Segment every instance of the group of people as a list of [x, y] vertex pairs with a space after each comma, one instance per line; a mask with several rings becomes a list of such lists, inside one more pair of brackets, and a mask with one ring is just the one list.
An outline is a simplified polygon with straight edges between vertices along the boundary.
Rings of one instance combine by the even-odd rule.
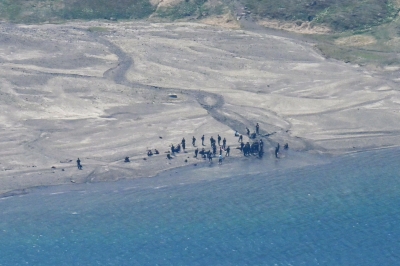
[[[227, 142], [226, 138], [222, 138], [218, 133], [217, 139], [214, 139], [212, 135], [210, 138], [210, 144], [211, 148], [207, 152], [204, 147], [199, 151], [199, 149], [196, 145], [196, 139], [193, 135], [192, 140], [192, 146], [197, 148], [194, 151], [194, 158], [198, 158], [199, 153], [203, 159], [208, 159], [211, 164], [212, 162], [212, 158], [217, 156], [217, 149], [219, 154], [218, 157], [218, 163], [222, 165], [223, 155], [224, 151], [227, 158], [230, 154], [231, 148], [227, 146]], [[262, 139], [258, 141], [253, 141], [253, 143], [248, 142], [244, 143], [243, 136], [236, 131], [234, 136], [238, 137], [238, 141], [240, 144], [239, 150], [240, 149], [244, 156], [256, 155], [260, 158], [262, 158], [264, 153], [264, 143]], [[167, 154], [167, 159], [172, 159], [172, 155], [179, 153], [182, 149], [185, 153], [186, 145], [186, 141], [184, 137], [179, 144], [175, 145], [171, 144], [170, 150]], [[249, 128], [246, 127], [246, 132], [249, 138], [254, 140], [259, 133], [260, 127], [258, 122], [255, 127], [255, 131], [251, 135]], [[280, 145], [278, 143], [275, 149], [275, 157], [279, 158]], [[147, 153], [148, 156], [155, 154], [159, 154], [159, 150], [155, 149], [153, 154], [152, 150], [148, 150]], [[77, 166], [79, 170], [83, 169], [79, 157], [77, 161]], [[201, 139], [202, 143], [202, 146], [206, 146], [204, 143], [205, 139], [205, 135], [202, 135]], [[130, 162], [129, 157], [125, 157], [125, 162]], [[288, 145], [287, 142], [284, 146], [284, 149], [288, 149]], [[218, 148], [216, 147], [218, 142]]]

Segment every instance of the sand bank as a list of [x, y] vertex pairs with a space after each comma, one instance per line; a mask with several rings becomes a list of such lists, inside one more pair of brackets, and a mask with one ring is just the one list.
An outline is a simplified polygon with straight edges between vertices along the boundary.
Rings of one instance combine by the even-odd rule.
[[[288, 142], [293, 151], [332, 154], [340, 154], [354, 151], [397, 146], [400, 139], [398, 74], [394, 72], [373, 72], [361, 67], [325, 59], [313, 49], [313, 44], [296, 38], [277, 36], [270, 33], [221, 29], [201, 24], [187, 23], [160, 24], [134, 23], [73, 22], [60, 25], [0, 25], [0, 121], [0, 193], [35, 186], [89, 182], [151, 176], [169, 169], [202, 162], [193, 158], [192, 135], [200, 142], [201, 134], [206, 136], [206, 148], [209, 149], [209, 137], [219, 135], [226, 137], [234, 158], [240, 158], [234, 131], [244, 134], [246, 126], [253, 130], [257, 121], [266, 144], [267, 154], [265, 161], [273, 157], [273, 146]], [[179, 143], [184, 136], [186, 140], [188, 153], [181, 153], [171, 161], [164, 156], [170, 145]], [[158, 149], [161, 154], [148, 159], [146, 149]], [[78, 157], [82, 160], [83, 171], [77, 170], [75, 161]], [[131, 158], [130, 164], [122, 161], [127, 155]]]

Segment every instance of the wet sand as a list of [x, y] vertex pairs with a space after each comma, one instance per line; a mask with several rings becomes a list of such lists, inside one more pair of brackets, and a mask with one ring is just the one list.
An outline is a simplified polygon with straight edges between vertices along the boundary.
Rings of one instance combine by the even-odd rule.
[[[201, 134], [206, 136], [206, 149], [210, 149], [209, 138], [218, 134], [226, 138], [232, 150], [230, 160], [246, 161], [236, 148], [238, 144], [234, 131], [244, 134], [247, 126], [253, 131], [258, 121], [266, 149], [265, 161], [274, 160], [273, 151], [277, 143], [289, 143], [290, 150], [301, 153], [334, 155], [366, 150], [398, 146], [400, 135], [398, 76], [397, 72], [372, 71], [361, 67], [323, 58], [306, 39], [263, 31], [227, 30], [194, 23], [157, 24], [130, 22], [73, 22], [60, 25], [20, 25], [0, 24], [0, 118], [1, 122], [0, 141], [0, 194], [16, 190], [23, 194], [25, 188], [61, 184], [106, 181], [153, 176], [166, 170], [189, 165], [208, 166], [207, 162], [193, 158], [192, 136], [197, 137], [197, 145], [201, 148]], [[186, 140], [187, 153], [180, 153], [170, 161], [165, 158], [170, 145], [179, 143], [183, 136]], [[161, 153], [149, 158], [146, 154], [147, 149], [158, 149]], [[83, 170], [79, 171], [75, 162], [78, 157], [82, 160]], [[235, 167], [228, 164], [223, 172], [235, 171]], [[131, 163], [122, 162], [126, 156], [130, 157]]]

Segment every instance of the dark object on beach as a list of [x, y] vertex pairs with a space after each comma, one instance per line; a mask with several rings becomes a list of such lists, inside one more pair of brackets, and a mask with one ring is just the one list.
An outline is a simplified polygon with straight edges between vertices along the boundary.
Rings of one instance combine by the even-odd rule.
[[223, 145], [222, 146], [224, 150], [226, 147], [226, 138], [224, 138], [223, 141]]
[[143, 160], [147, 160], [147, 158], [143, 158]]
[[254, 131], [250, 136], [251, 139], [255, 139], [257, 135]]
[[183, 151], [185, 150], [185, 139], [183, 138], [181, 142]]
[[194, 164], [194, 166], [197, 166], [197, 164]]
[[66, 171], [63, 169], [61, 169], [61, 171]]
[[50, 167], [53, 169], [56, 169], [56, 167], [54, 166]]
[[246, 129], [247, 135], [250, 135], [250, 131], [246, 126]]
[[162, 139], [162, 136], [159, 136], [160, 139]]
[[199, 152], [197, 147], [195, 151], [194, 150], [195, 156], [193, 157], [197, 158], [198, 152]]
[[197, 145], [195, 145], [196, 139], [193, 135], [192, 140], [192, 145], [195, 146]]
[[278, 155], [280, 147], [279, 142], [277, 146], [275, 149], [275, 157], [278, 158]]
[[219, 147], [220, 146], [221, 138], [221, 137], [218, 133], [217, 139]]
[[203, 134], [201, 138], [202, 142], [202, 146], [204, 146], [204, 140], [205, 138]]
[[175, 98], [175, 99], [179, 97], [175, 94], [169, 94], [170, 99], [171, 98]]
[[154, 154], [159, 154], [159, 152], [156, 148]]
[[167, 159], [170, 159], [168, 160], [172, 159], [171, 155], [169, 154], [167, 154]]
[[125, 161], [126, 163], [129, 162], [130, 162], [130, 161], [129, 157], [125, 157], [124, 163]]
[[187, 163], [188, 161], [186, 158], [184, 162]]
[[257, 122], [256, 127], [256, 134], [259, 134], [259, 124]]
[[82, 170], [81, 160], [78, 158], [76, 162], [77, 162], [77, 168], [80, 170]]
[[148, 150], [147, 154], [148, 156], [152, 156], [153, 154], [151, 150]]
[[268, 133], [263, 136], [268, 137], [276, 133], [277, 132], [271, 132], [273, 133]]
[[240, 135], [238, 141], [239, 143], [243, 141], [243, 137], [244, 136]]
[[289, 147], [287, 142], [284, 146], [284, 148], [286, 151]]

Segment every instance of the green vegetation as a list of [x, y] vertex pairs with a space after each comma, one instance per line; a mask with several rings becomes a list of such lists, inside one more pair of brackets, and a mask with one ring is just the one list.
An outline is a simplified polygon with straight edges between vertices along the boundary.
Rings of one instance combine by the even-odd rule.
[[63, 19], [133, 19], [141, 19], [146, 18], [150, 15], [155, 11], [155, 7], [152, 6], [148, 0], [120, 0], [116, 1], [104, 0], [64, 0], [64, 4], [65, 6], [60, 14]]
[[337, 31], [351, 30], [358, 29], [362, 29], [389, 21], [395, 16], [398, 11], [390, 0], [281, 0], [277, 1], [271, 0], [241, 0], [243, 4], [259, 18], [265, 18], [289, 21], [294, 21], [298, 20], [305, 21], [310, 21], [317, 24], [324, 24]]
[[172, 20], [180, 19], [186, 17], [195, 15], [196, 12], [199, 12], [199, 9], [204, 2], [204, 1], [200, 1], [203, 2], [198, 4], [199, 1], [183, 1], [173, 6], [161, 9], [157, 11], [157, 15], [164, 18], [168, 18]]
[[[182, 0], [165, 7], [153, 5], [148, 0], [7, 0], [0, 0], [0, 19], [16, 23], [34, 23], [49, 22], [54, 23], [72, 19], [109, 19], [113, 20], [126, 19], [135, 19], [160, 18], [164, 20], [190, 20], [228, 13], [242, 12], [238, 6], [246, 7], [254, 20], [273, 19], [301, 24], [302, 22], [307, 21], [313, 26], [323, 25], [334, 30], [332, 34], [310, 36], [318, 42], [317, 47], [325, 56], [354, 63], [363, 64], [385, 65], [396, 64], [400, 65], [400, 61], [397, 56], [400, 51], [400, 23], [399, 18], [400, 0], [258, 0]], [[107, 29], [94, 27], [87, 30], [94, 32], [103, 32]], [[358, 37], [352, 39], [352, 35]]]

